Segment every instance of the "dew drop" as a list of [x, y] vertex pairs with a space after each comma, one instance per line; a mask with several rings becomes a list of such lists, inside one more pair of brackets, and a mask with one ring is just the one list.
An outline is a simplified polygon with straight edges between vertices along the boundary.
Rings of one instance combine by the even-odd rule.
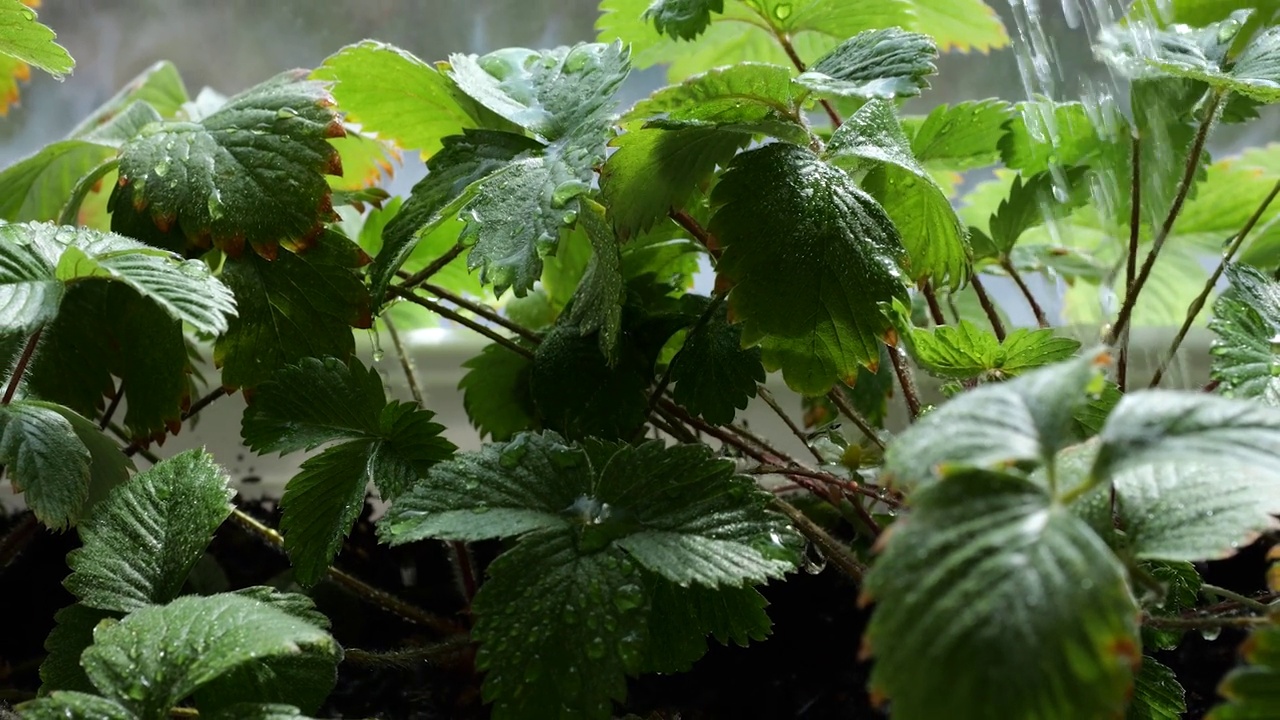
[[1200, 629], [1200, 635], [1207, 641], [1211, 642], [1217, 640], [1221, 633], [1221, 627], [1212, 627], [1208, 628]]
[[27, 8], [22, 8], [21, 11], [22, 16], [28, 21], [34, 21], [36, 16], [34, 12]]
[[276, 118], [282, 120], [299, 117], [299, 112], [290, 107], [281, 107], [276, 114]]
[[776, 19], [780, 21], [783, 21], [790, 17], [793, 11], [792, 5], [789, 3], [783, 3], [775, 6], [773, 13]]

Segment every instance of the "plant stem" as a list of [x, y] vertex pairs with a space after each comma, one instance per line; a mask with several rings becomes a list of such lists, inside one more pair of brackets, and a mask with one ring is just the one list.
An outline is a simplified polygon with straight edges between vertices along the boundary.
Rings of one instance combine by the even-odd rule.
[[383, 320], [386, 325], [387, 331], [398, 359], [399, 363], [404, 374], [411, 394], [419, 408], [425, 408], [425, 397], [417, 381], [416, 374], [408, 356], [404, 348], [399, 334], [394, 323], [389, 316], [383, 316]]
[[430, 311], [468, 328], [520, 355], [532, 359], [533, 353], [518, 344], [487, 327], [470, 319], [439, 304], [421, 297], [398, 286], [392, 286], [387, 289], [391, 294], [401, 297]]
[[1048, 328], [1050, 325], [1042, 308], [1023, 278], [1008, 258], [1002, 258], [1000, 264], [1002, 268], [1015, 283], [1028, 303], [1040, 328]]
[[122, 379], [119, 385], [115, 387], [112, 398], [109, 404], [99, 422], [99, 430], [104, 431], [110, 422], [113, 416], [117, 410], [122, 400], [126, 383]]
[[[717, 293], [710, 303], [687, 333], [685, 342], [709, 323], [710, 319], [719, 309], [725, 300], [727, 293]], [[653, 408], [658, 400], [666, 390], [670, 382], [672, 373], [680, 354], [684, 352], [683, 346], [665, 369], [658, 383], [650, 395], [648, 407]]]
[[401, 285], [406, 289], [411, 289], [437, 273], [460, 255], [465, 249], [463, 245], [459, 243], [453, 247], [422, 270], [408, 277]]
[[846, 492], [864, 496], [895, 508], [903, 506], [901, 498], [892, 492], [875, 486], [866, 486], [852, 480], [846, 480], [830, 473], [803, 467], [762, 464], [742, 472], [753, 475], [785, 475], [792, 478], [801, 477], [811, 478], [839, 488]]
[[[798, 71], [802, 74], [807, 69], [805, 64], [798, 54], [789, 36], [779, 32], [775, 32], [775, 36], [782, 48]], [[842, 120], [838, 113], [828, 100], [822, 99], [820, 103], [831, 121], [834, 129], [839, 128], [842, 124]]]
[[[1141, 136], [1135, 133], [1131, 141], [1131, 205], [1129, 245], [1126, 260], [1125, 293], [1126, 297], [1132, 293], [1137, 268], [1136, 263], [1140, 239], [1141, 217]], [[1120, 349], [1117, 368], [1117, 382], [1120, 392], [1125, 392], [1127, 388], [1127, 372], [1129, 349], [1129, 334], [1127, 331], [1118, 338]]]
[[1003, 342], [1006, 337], [1006, 331], [997, 311], [979, 278], [979, 274], [975, 272], [970, 279], [970, 283], [980, 303], [992, 326], [995, 335], [998, 341]]
[[1115, 323], [1107, 334], [1106, 344], [1114, 344], [1116, 339], [1127, 329], [1136, 303], [1148, 279], [1160, 251], [1171, 232], [1194, 182], [1197, 169], [1211, 129], [1217, 118], [1219, 108], [1223, 99], [1223, 93], [1215, 91], [1204, 118], [1198, 129], [1185, 165], [1183, 174], [1168, 212], [1153, 241], [1152, 247], [1126, 295]]
[[891, 344], [886, 342], [889, 356], [900, 385], [903, 391], [904, 398], [912, 421], [919, 417], [922, 407], [917, 390], [904, 354], [895, 341]]
[[442, 642], [422, 647], [406, 648], [388, 651], [372, 651], [355, 648], [344, 648], [343, 662], [361, 666], [409, 669], [413, 669], [424, 663], [428, 663], [463, 652], [471, 641], [464, 636], [456, 636]]
[[419, 285], [423, 290], [448, 301], [512, 332], [531, 342], [538, 343], [541, 338], [535, 333], [503, 316], [499, 313], [490, 308], [452, 293], [445, 289], [432, 284], [424, 283]]
[[816, 545], [835, 565], [856, 582], [861, 582], [865, 574], [866, 568], [843, 543], [833, 537], [797, 508], [784, 500], [774, 497], [773, 506], [789, 518], [795, 526], [808, 540]]
[[757, 394], [784, 423], [788, 428], [801, 442], [814, 458], [821, 464], [824, 460], [822, 455], [811, 445], [807, 436], [783, 409], [765, 386], [761, 383], [757, 388]]
[[715, 238], [690, 215], [683, 210], [673, 209], [668, 213], [669, 217], [687, 231], [700, 244], [704, 247], [713, 258], [718, 260], [723, 252]]
[[1230, 262], [1242, 246], [1243, 242], [1256, 225], [1280, 191], [1280, 181], [1277, 181], [1267, 196], [1232, 241], [1220, 262], [1203, 287], [1200, 293], [1189, 306], [1183, 323], [1151, 380], [1149, 387], [1154, 388], [1158, 386], [1199, 313]]
[[1215, 585], [1204, 583], [1199, 587], [1202, 593], [1233, 601], [1244, 607], [1263, 613], [1268, 613], [1271, 609], [1267, 603], [1258, 600]]
[[[463, 633], [463, 629], [451, 622], [420, 609], [384, 591], [374, 587], [330, 565], [326, 572], [327, 579], [358, 597], [375, 606], [421, 626], [430, 628], [445, 635], [453, 635]], [[284, 539], [278, 532], [236, 507], [232, 512], [232, 516], [240, 526], [283, 553]]]
[[930, 280], [926, 279], [919, 282], [919, 288], [926, 302], [935, 325], [940, 326], [948, 324]]
[[842, 391], [837, 388], [828, 393], [828, 397], [844, 416], [852, 421], [864, 435], [882, 450], [886, 449], [885, 444], [869, 421], [860, 414], [845, 398]]
[[1234, 616], [1176, 617], [1145, 616], [1142, 624], [1159, 629], [1212, 629], [1226, 627], [1250, 628], [1269, 624], [1270, 618], [1263, 616]]
[[[180, 421], [185, 422], [219, 399], [233, 393], [231, 389], [220, 386], [195, 402], [181, 415]], [[123, 454], [130, 457], [142, 451], [148, 441], [144, 440], [135, 440], [122, 450]]]
[[25, 373], [27, 366], [34, 355], [40, 338], [43, 331], [43, 327], [36, 329], [29, 337], [15, 366], [3, 395], [0, 405], [6, 405], [10, 404]]

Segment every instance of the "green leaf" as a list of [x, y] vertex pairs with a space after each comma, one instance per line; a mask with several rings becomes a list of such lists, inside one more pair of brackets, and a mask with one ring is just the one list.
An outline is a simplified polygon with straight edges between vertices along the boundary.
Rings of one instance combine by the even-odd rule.
[[740, 154], [715, 189], [711, 200], [719, 208], [708, 229], [726, 246], [716, 270], [735, 286], [729, 297], [731, 316], [741, 320], [744, 345], [762, 344], [766, 368], [782, 368], [786, 383], [797, 392], [822, 395], [840, 379], [854, 377], [858, 367], [878, 361], [880, 338], [893, 325], [878, 306], [895, 300], [908, 301], [899, 265], [906, 257], [895, 228], [883, 209], [842, 171], [828, 165], [804, 148], [778, 143]]
[[1005, 126], [1014, 115], [1013, 106], [1005, 101], [990, 99], [938, 106], [923, 119], [904, 118], [903, 125], [911, 140], [911, 150], [917, 161], [927, 167], [961, 171], [994, 165], [999, 159], [999, 143], [1005, 134]]
[[1086, 179], [1087, 167], [1075, 166], [1058, 171], [1044, 171], [1027, 178], [1022, 175], [1015, 177], [1007, 198], [1001, 202], [989, 222], [990, 238], [998, 251], [1006, 256], [1026, 231], [1062, 217], [1091, 201], [1090, 187]]
[[1133, 696], [1126, 713], [1125, 720], [1180, 720], [1186, 711], [1184, 691], [1172, 670], [1149, 657], [1144, 656], [1138, 673], [1135, 678]]
[[464, 408], [472, 423], [482, 435], [487, 435], [497, 442], [507, 441], [518, 432], [537, 428], [536, 409], [531, 395], [530, 384], [531, 360], [497, 343], [493, 343], [484, 347], [481, 353], [462, 363], [469, 370], [459, 383], [459, 389], [463, 391]]
[[40, 666], [39, 672], [41, 681], [40, 694], [44, 696], [54, 691], [71, 691], [94, 693], [94, 688], [80, 663], [81, 653], [93, 643], [93, 629], [103, 620], [116, 617], [114, 613], [90, 607], [79, 602], [58, 610], [54, 616], [55, 626], [46, 638], [44, 645], [47, 654]]
[[652, 366], [647, 364], [631, 338], [620, 349], [617, 364], [610, 366], [596, 337], [582, 334], [576, 326], [561, 324], [542, 340], [534, 354], [530, 378], [531, 395], [544, 425], [575, 439], [590, 436], [609, 438], [628, 438], [645, 423], [648, 411], [648, 389], [652, 379]]
[[699, 313], [712, 312], [710, 319], [690, 332], [671, 364], [672, 397], [680, 405], [713, 425], [726, 425], [732, 423], [737, 411], [746, 408], [751, 398], [756, 397], [757, 385], [766, 381], [759, 348], [742, 348], [740, 327], [729, 324], [726, 306], [720, 303], [713, 308], [705, 299], [698, 296], [684, 296], [697, 304]]
[[0, 225], [0, 307], [7, 311], [0, 315], [0, 334], [15, 332], [27, 334], [55, 317], [66, 285], [93, 278], [99, 278], [121, 283], [153, 301], [171, 317], [190, 324], [201, 333], [217, 334], [228, 328], [228, 316], [235, 315], [235, 305], [226, 287], [210, 274], [208, 266], [198, 261], [188, 261], [117, 234], [45, 223], [25, 223]]
[[124, 85], [112, 98], [92, 112], [69, 133], [69, 137], [96, 136], [98, 128], [112, 123], [127, 109], [140, 102], [150, 106], [163, 118], [167, 119], [175, 117], [190, 99], [177, 67], [171, 61], [161, 60], [144, 70]]
[[711, 13], [724, 13], [724, 0], [658, 0], [646, 10], [643, 17], [647, 20], [651, 20], [658, 32], [666, 34], [674, 39], [693, 40], [705, 30], [711, 21]]
[[0, 53], [13, 57], [42, 69], [59, 79], [74, 68], [75, 62], [63, 47], [54, 42], [56, 35], [51, 29], [38, 21], [35, 11], [18, 0], [0, 0]]
[[985, 54], [994, 49], [1000, 49], [1009, 45], [1009, 37], [999, 16], [994, 9], [982, 0], [910, 0], [914, 18], [906, 27], [932, 36], [942, 51], [957, 50], [965, 54], [974, 49]]
[[1274, 623], [1256, 629], [1240, 648], [1243, 659], [1249, 664], [1233, 669], [1217, 688], [1226, 701], [1212, 709], [1207, 716], [1207, 720], [1255, 720], [1272, 716], [1280, 711], [1280, 699], [1275, 690], [1280, 680], [1280, 626]]
[[344, 135], [346, 131], [332, 107], [334, 101], [322, 83], [303, 80], [297, 71], [281, 74], [234, 97], [216, 111], [198, 122], [170, 121], [151, 125], [120, 149], [119, 181], [110, 200], [113, 230], [144, 227], [153, 237], [158, 230], [172, 250], [216, 247], [237, 258], [247, 243], [267, 259], [275, 258], [280, 242], [290, 247], [309, 247], [322, 235], [325, 221], [337, 219], [332, 210], [331, 193], [325, 174], [342, 175], [339, 154], [327, 139]]
[[1002, 159], [1009, 169], [1018, 170], [1028, 177], [1050, 170], [1054, 166], [1064, 167], [1094, 164], [1123, 135], [1126, 162], [1130, 144], [1124, 127], [1116, 128], [1100, 127], [1091, 109], [1078, 102], [1053, 103], [1046, 101], [1018, 103], [1005, 135], [998, 141]]
[[125, 614], [149, 605], [167, 603], [178, 595], [192, 567], [203, 555], [216, 530], [231, 513], [229, 479], [206, 452], [192, 450], [164, 461], [112, 491], [78, 528], [83, 546], [68, 554], [68, 564], [72, 571], [64, 584], [86, 606]]
[[27, 505], [42, 523], [52, 528], [63, 529], [75, 523], [89, 494], [91, 455], [65, 416], [49, 405], [32, 401], [16, 401], [0, 407], [0, 465], [4, 465], [15, 492], [24, 493]]
[[642, 672], [674, 673], [687, 671], [707, 650], [705, 635], [712, 635], [722, 644], [734, 643], [745, 648], [751, 640], [762, 641], [770, 635], [771, 625], [765, 610], [768, 601], [752, 587], [710, 589], [695, 585], [684, 588], [669, 582], [655, 581], [653, 585], [649, 628], [649, 645]]
[[613, 96], [630, 70], [629, 52], [621, 43], [603, 44], [580, 44], [548, 51], [507, 48], [480, 57], [455, 54], [450, 57], [450, 76], [462, 91], [492, 111], [550, 143], [580, 132], [596, 133], [611, 111]]
[[78, 139], [72, 139], [51, 143], [33, 154], [7, 167], [0, 175], [0, 217], [11, 222], [30, 221], [52, 221], [58, 218], [65, 203], [79, 180], [103, 162], [114, 156], [115, 152], [110, 146]]
[[686, 445], [665, 448], [656, 440], [635, 446], [593, 440], [583, 448], [568, 445], [555, 433], [523, 434], [501, 446], [492, 445], [441, 464], [396, 503], [379, 524], [380, 537], [394, 545], [430, 537], [468, 541], [548, 530], [573, 529], [582, 553], [607, 546], [620, 548], [649, 570], [685, 587], [692, 583], [712, 587], [773, 579], [794, 567], [795, 559], [785, 521], [765, 509], [768, 500], [744, 478], [733, 475], [732, 463], [713, 458], [703, 446]]
[[930, 86], [925, 77], [938, 72], [934, 62], [938, 54], [937, 47], [928, 36], [904, 31], [898, 28], [864, 31], [849, 39], [822, 57], [798, 77], [796, 82], [821, 96], [871, 99], [875, 98], [890, 99], [915, 96]]
[[593, 252], [566, 317], [566, 322], [577, 327], [582, 335], [597, 334], [600, 350], [610, 365], [616, 364], [626, 290], [622, 273], [619, 240], [613, 227], [605, 218], [605, 207], [589, 199], [582, 203], [583, 211], [580, 220], [591, 243]]
[[1021, 328], [1008, 335], [1003, 343], [990, 334], [962, 319], [958, 325], [938, 327], [931, 331], [913, 328], [911, 334], [913, 354], [924, 369], [938, 377], [960, 379], [1000, 379], [1016, 376], [1032, 369], [1070, 358], [1080, 349], [1080, 342], [1071, 339], [1056, 337], [1051, 329], [1032, 330]]
[[862, 185], [883, 207], [895, 224], [910, 258], [910, 272], [913, 279], [931, 278], [936, 284], [957, 288], [967, 278], [970, 252], [964, 230], [946, 194], [913, 156], [911, 145], [901, 127], [892, 103], [873, 99], [867, 103], [835, 131], [827, 147], [826, 159], [852, 173], [870, 169]]
[[299, 709], [291, 705], [275, 703], [239, 703], [224, 708], [212, 716], [212, 720], [309, 720]]
[[1280, 335], [1280, 285], [1256, 269], [1244, 265], [1230, 264], [1226, 271], [1231, 287], [1215, 302], [1210, 327], [1218, 336], [1212, 347], [1212, 377], [1220, 383], [1218, 392], [1229, 397], [1256, 399], [1272, 406], [1280, 406], [1280, 350], [1276, 342]]
[[281, 455], [341, 440], [339, 444], [302, 463], [301, 471], [288, 482], [281, 503], [281, 528], [298, 583], [308, 587], [320, 581], [362, 508], [367, 484], [374, 482], [385, 500], [393, 500], [436, 463], [449, 457], [456, 448], [439, 436], [444, 427], [432, 421], [433, 414], [406, 404], [387, 403], [379, 374], [353, 359], [349, 367], [334, 359], [306, 358], [296, 365], [287, 366], [258, 388], [254, 401], [244, 414], [241, 433], [246, 445], [258, 453], [277, 452]]
[[477, 182], [521, 159], [528, 158], [542, 147], [536, 142], [517, 134], [493, 131], [469, 131], [462, 135], [449, 136], [442, 139], [443, 149], [427, 162], [428, 175], [416, 184], [400, 211], [384, 228], [382, 247], [370, 271], [372, 296], [380, 303], [397, 270], [412, 256], [422, 239], [444, 223], [456, 217], [465, 202], [473, 196]]
[[138, 720], [138, 716], [117, 701], [82, 692], [66, 691], [58, 691], [47, 697], [38, 699], [22, 705], [22, 717], [38, 720]]
[[649, 605], [640, 586], [643, 577], [633, 562], [612, 552], [579, 554], [569, 532], [542, 532], [500, 556], [489, 568], [490, 577], [477, 594], [472, 607], [478, 618], [473, 633], [481, 645], [476, 658], [477, 668], [487, 671], [483, 688], [483, 699], [493, 703], [493, 720], [559, 716], [606, 719], [611, 717], [612, 701], [626, 697], [626, 675], [639, 672]]
[[445, 74], [401, 48], [370, 39], [345, 47], [329, 57], [312, 74], [313, 79], [331, 82], [333, 95], [348, 121], [359, 123], [364, 131], [377, 133], [381, 139], [393, 141], [401, 147], [418, 150], [428, 158], [440, 149], [443, 138], [477, 126], [477, 121]]
[[[81, 660], [92, 682], [102, 694], [121, 703], [142, 718], [166, 717], [171, 708], [203, 687], [246, 666], [270, 667], [310, 656], [318, 659], [327, 672], [312, 675], [306, 685], [282, 688], [284, 694], [306, 698], [331, 689], [336, 677], [336, 666], [343, 654], [337, 644], [325, 631], [265, 603], [232, 593], [206, 597], [192, 596], [179, 598], [164, 606], [149, 606], [133, 612], [117, 623], [96, 628], [93, 645], [84, 652]], [[225, 705], [244, 700], [201, 696], [197, 702], [201, 714], [219, 712]]]
[[626, 239], [647, 232], [671, 211], [684, 209], [699, 188], [709, 180], [716, 168], [726, 166], [735, 154], [751, 140], [749, 136], [716, 128], [692, 127], [673, 131], [642, 128], [629, 131], [610, 142], [617, 149], [606, 162], [600, 174], [601, 197], [621, 238]]
[[1139, 658], [1138, 610], [1121, 563], [1093, 531], [1040, 488], [1025, 479], [982, 471], [959, 472], [915, 494], [912, 515], [899, 521], [866, 579], [865, 592], [878, 603], [865, 636], [866, 647], [876, 658], [870, 681], [872, 691], [891, 702], [895, 719], [944, 718], [987, 718], [994, 707], [1009, 717], [1081, 718], [1110, 716], [1122, 712]]
[[1273, 515], [1280, 512], [1280, 411], [1249, 402], [1195, 393], [1154, 391], [1125, 395], [1110, 416], [1100, 436], [1101, 444], [1091, 475], [1099, 481], [1110, 481], [1115, 489], [1117, 507], [1134, 557], [1194, 561], [1229, 557], [1259, 533], [1277, 526]]
[[118, 443], [99, 429], [97, 423], [91, 421], [65, 406], [31, 400], [32, 406], [44, 406], [63, 416], [71, 425], [73, 430], [88, 450], [91, 458], [90, 471], [91, 479], [88, 497], [84, 509], [89, 510], [106, 497], [112, 489], [128, 481], [130, 477], [130, 473], [136, 469], [132, 459], [121, 453]]
[[215, 345], [214, 360], [222, 369], [222, 383], [228, 387], [256, 387], [278, 369], [306, 357], [334, 357], [344, 360], [353, 356], [355, 345], [351, 327], [367, 327], [371, 324], [369, 295], [359, 276], [351, 269], [360, 263], [352, 254], [359, 251], [351, 242], [333, 232], [319, 245], [304, 254], [282, 253], [271, 262], [252, 254], [224, 264], [221, 277], [236, 296], [239, 314]]
[[[1202, 580], [1194, 565], [1189, 562], [1154, 561], [1148, 560], [1140, 563], [1139, 567], [1167, 589], [1164, 595], [1144, 604], [1146, 612], [1157, 617], [1173, 617], [1198, 606]], [[1170, 650], [1177, 647], [1186, 633], [1185, 629], [1158, 629], [1146, 624], [1142, 629], [1143, 645], [1147, 651]], [[1101, 526], [1107, 533], [1114, 529], [1114, 525], [1108, 489], [1100, 488], [1099, 503], [1102, 517], [1098, 518]]]
[[808, 92], [793, 81], [791, 72], [787, 67], [756, 62], [745, 62], [728, 67], [718, 68], [689, 78], [680, 84], [660, 89], [638, 103], [624, 116], [624, 120], [649, 120], [651, 126], [672, 130], [716, 129], [752, 135], [767, 134], [798, 144], [808, 144], [808, 131], [802, 119], [801, 107]]
[[[884, 479], [908, 491], [942, 482], [953, 470], [969, 467], [1000, 470], [1015, 467], [1032, 467], [1051, 462], [1056, 452], [1074, 441], [1073, 416], [1085, 403], [1090, 388], [1100, 380], [1099, 368], [1109, 360], [1105, 352], [1097, 349], [1071, 361], [1039, 369], [1007, 382], [985, 385], [962, 394], [923, 416], [889, 446], [885, 456]], [[954, 428], [964, 428], [964, 432], [954, 432]]]

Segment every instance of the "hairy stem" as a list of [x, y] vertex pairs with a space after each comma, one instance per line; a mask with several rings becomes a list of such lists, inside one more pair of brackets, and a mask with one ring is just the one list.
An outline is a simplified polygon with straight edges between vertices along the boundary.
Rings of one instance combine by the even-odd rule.
[[882, 450], [886, 449], [885, 444], [869, 421], [860, 414], [848, 401], [841, 390], [837, 388], [828, 393], [828, 397], [844, 416], [853, 422], [862, 433], [866, 437]]
[[393, 286], [387, 289], [391, 294], [401, 297], [430, 311], [468, 328], [480, 334], [522, 356], [532, 359], [534, 353], [491, 329], [437, 303], [419, 296], [398, 286]]
[[985, 289], [978, 273], [974, 272], [970, 279], [970, 283], [984, 312], [988, 317], [997, 340], [1003, 342], [1006, 337], [1006, 330], [995, 307]]
[[1219, 586], [1203, 583], [1200, 587], [1200, 592], [1204, 594], [1215, 596], [1222, 599], [1233, 601], [1246, 608], [1267, 614], [1271, 609], [1267, 603], [1249, 597]]
[[947, 323], [935, 291], [930, 280], [926, 279], [919, 282], [919, 288], [924, 298], [929, 309], [932, 320], [938, 326], [946, 325]]
[[1000, 263], [1002, 268], [1015, 283], [1026, 300], [1039, 327], [1044, 328], [1051, 327], [1041, 306], [1021, 275], [1008, 258], [1003, 258]]
[[436, 274], [460, 255], [465, 249], [460, 242], [420, 271], [410, 276], [403, 282], [402, 286], [407, 289], [411, 289]]
[[1251, 628], [1268, 624], [1270, 620], [1265, 616], [1214, 616], [1192, 617], [1174, 617], [1144, 616], [1143, 625], [1159, 629], [1213, 629], [1225, 627]]
[[819, 463], [823, 463], [823, 457], [810, 443], [807, 435], [791, 418], [779, 404], [768, 389], [761, 383], [757, 388], [757, 394], [783, 422], [788, 428], [801, 442], [810, 453]]
[[1256, 225], [1280, 191], [1280, 181], [1278, 181], [1260, 205], [1232, 241], [1219, 263], [1199, 294], [1189, 306], [1183, 323], [1151, 380], [1149, 387], [1154, 388], [1158, 386], [1174, 359], [1177, 351], [1226, 268], [1242, 246], [1243, 242]]
[[[780, 32], [775, 32], [775, 36], [780, 45], [798, 71], [802, 73], [806, 71], [806, 66], [796, 50], [789, 36]], [[842, 119], [832, 104], [827, 99], [821, 99], [820, 103], [832, 123], [833, 129], [839, 128], [842, 124]]]
[[419, 286], [424, 290], [459, 307], [463, 308], [532, 342], [536, 343], [540, 341], [540, 337], [535, 333], [503, 316], [491, 308], [471, 301], [432, 284], [423, 283]]
[[419, 647], [405, 648], [387, 651], [372, 651], [355, 648], [344, 648], [343, 662], [360, 666], [394, 668], [409, 670], [415, 670], [424, 663], [436, 664], [457, 656], [466, 650], [471, 641], [466, 636], [456, 636], [435, 644]]
[[2, 398], [0, 405], [8, 405], [14, 397], [28, 366], [36, 351], [43, 329], [43, 327], [37, 329], [30, 335], [14, 368]]
[[[1126, 259], [1125, 292], [1126, 297], [1132, 293], [1137, 269], [1137, 255], [1139, 247], [1141, 223], [1141, 136], [1135, 133], [1131, 142], [1131, 203], [1129, 244]], [[1120, 345], [1120, 349], [1117, 367], [1117, 382], [1120, 392], [1126, 392], [1129, 348], [1129, 334], [1127, 330], [1123, 335], [1117, 338]]]
[[820, 549], [827, 558], [854, 581], [861, 582], [867, 569], [845, 544], [833, 537], [794, 506], [779, 498], [774, 498], [773, 506], [789, 518], [793, 524], [806, 538]]
[[394, 323], [388, 315], [381, 318], [385, 324], [394, 349], [411, 394], [419, 408], [425, 407], [425, 397], [418, 383], [415, 372], [410, 359], [406, 352]]
[[919, 417], [922, 407], [918, 392], [904, 353], [896, 342], [886, 344], [893, 368], [903, 392], [904, 398], [912, 421]]
[[1198, 129], [1186, 162], [1183, 174], [1168, 212], [1154, 239], [1150, 250], [1126, 295], [1115, 323], [1107, 334], [1106, 344], [1114, 344], [1127, 328], [1138, 299], [1150, 275], [1159, 253], [1170, 234], [1195, 181], [1195, 176], [1211, 129], [1215, 122], [1224, 96], [1219, 92], [1215, 92]]
[[[327, 579], [368, 603], [416, 624], [432, 629], [444, 635], [456, 635], [465, 631], [451, 622], [420, 609], [380, 589], [374, 587], [330, 565], [326, 572]], [[231, 515], [241, 527], [281, 552], [284, 552], [284, 539], [278, 532], [239, 509], [235, 507]]]

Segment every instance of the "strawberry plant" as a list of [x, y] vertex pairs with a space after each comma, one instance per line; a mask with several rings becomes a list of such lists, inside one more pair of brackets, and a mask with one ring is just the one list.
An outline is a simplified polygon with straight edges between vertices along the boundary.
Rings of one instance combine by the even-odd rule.
[[[0, 173], [0, 355], [7, 370], [0, 413], [0, 464], [31, 511], [0, 544], [6, 565], [42, 527], [78, 534], [64, 584], [76, 601], [56, 613], [36, 697], [16, 706], [22, 717], [302, 717], [320, 712], [342, 665], [451, 660], [480, 684], [467, 709], [501, 718], [607, 718], [627, 709], [630, 678], [689, 671], [716, 643], [767, 648], [769, 591], [826, 562], [872, 606], [860, 647], [871, 701], [893, 718], [1172, 718], [1187, 710], [1181, 675], [1158, 660], [1193, 630], [1252, 629], [1243, 664], [1224, 679], [1215, 718], [1274, 716], [1277, 596], [1223, 588], [1204, 577], [1204, 562], [1228, 558], [1273, 529], [1280, 510], [1280, 255], [1272, 202], [1280, 188], [1276, 145], [1215, 161], [1207, 150], [1218, 125], [1249, 122], [1280, 97], [1280, 30], [1271, 4], [1140, 3], [1098, 33], [1095, 51], [1127, 89], [1127, 102], [972, 99], [911, 116], [903, 102], [928, 93], [940, 51], [994, 51], [1010, 42], [997, 15], [981, 0], [603, 0], [597, 41], [544, 50], [512, 48], [430, 62], [372, 39], [340, 49], [316, 69], [287, 71], [231, 97], [189, 93], [172, 64], [154, 65], [62, 139]], [[310, 452], [280, 497], [278, 531], [233, 504], [220, 459], [195, 450], [162, 460], [154, 450], [210, 404], [239, 391], [248, 400], [239, 433], [254, 454]], [[371, 492], [385, 507], [375, 533], [391, 549], [439, 542], [457, 574], [452, 617], [435, 614], [336, 567]], [[487, 338], [459, 385], [481, 449], [460, 451], [423, 398], [395, 327], [441, 320]], [[197, 568], [226, 520], [287, 554], [289, 588], [202, 589]], [[323, 582], [406, 620], [432, 639], [383, 654], [337, 644], [339, 617], [319, 611]], [[0, 52], [57, 73], [71, 65], [28, 7], [2, 0]], [[1205, 319], [1215, 334], [1211, 384], [1200, 392], [1158, 389], [1188, 330]], [[355, 328], [382, 330], [399, 355], [414, 397], [389, 398], [380, 372], [357, 359]], [[1137, 325], [1181, 325], [1151, 378], [1130, 368], [1129, 332]], [[1088, 348], [1053, 327], [1033, 276], [1063, 281], [1062, 318], [1102, 324]], [[405, 198], [377, 186], [401, 151], [421, 152], [429, 171]], [[615, 100], [631, 69], [666, 64], [669, 84], [626, 109]], [[985, 285], [998, 276], [1015, 288], [1039, 326], [1014, 328]], [[754, 405], [777, 414], [794, 437], [763, 437], [742, 420]], [[918, 373], [942, 381], [947, 400], [920, 392]], [[700, 265], [716, 274], [710, 295], [692, 290]], [[773, 372], [792, 394], [779, 398], [764, 385]]]

